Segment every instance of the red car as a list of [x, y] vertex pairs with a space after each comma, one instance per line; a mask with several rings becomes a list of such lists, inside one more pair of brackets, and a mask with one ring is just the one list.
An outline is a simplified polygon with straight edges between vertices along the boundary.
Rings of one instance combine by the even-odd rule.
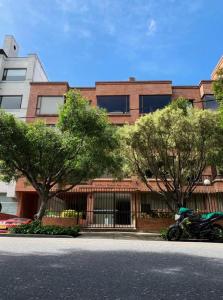
[[5, 220], [0, 220], [0, 232], [4, 232], [8, 230], [9, 228], [18, 226], [19, 225], [30, 224], [28, 223], [32, 222], [32, 220], [27, 218], [13, 218]]

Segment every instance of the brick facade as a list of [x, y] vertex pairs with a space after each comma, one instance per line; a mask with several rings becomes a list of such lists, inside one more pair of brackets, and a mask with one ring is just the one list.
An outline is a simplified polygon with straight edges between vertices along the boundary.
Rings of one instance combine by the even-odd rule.
[[[171, 81], [118, 81], [116, 82], [96, 82], [95, 87], [83, 87], [77, 88], [84, 97], [91, 101], [91, 105], [97, 106], [97, 96], [116, 95], [129, 95], [129, 102], [130, 112], [125, 114], [108, 114], [110, 121], [114, 124], [134, 123], [140, 117], [139, 104], [139, 95], [170, 95], [172, 101], [179, 97], [184, 97], [193, 101], [193, 106], [203, 110], [203, 104], [202, 100], [203, 96], [212, 94], [211, 86], [213, 81], [201, 81], [198, 86], [173, 86]], [[36, 114], [38, 99], [41, 96], [63, 96], [70, 88], [67, 82], [60, 82], [38, 83], [31, 83], [30, 98], [27, 113], [27, 122], [32, 122], [37, 119], [41, 119], [45, 120], [46, 124], [56, 124], [57, 120], [57, 115], [49, 115], [39, 116]], [[38, 202], [37, 196], [32, 186], [28, 184], [25, 180], [21, 179], [17, 181], [16, 189], [20, 204], [17, 215], [31, 217], [37, 208]], [[143, 192], [148, 191], [144, 184], [134, 177], [119, 182], [116, 182], [111, 179], [103, 178], [96, 179], [88, 183], [85, 187], [91, 190], [100, 187], [101, 191], [111, 188], [115, 190], [123, 190], [128, 189], [134, 191]], [[169, 218], [159, 218], [149, 219], [137, 218], [135, 225], [137, 229], [157, 232], [175, 222]], [[218, 191], [223, 191], [223, 181], [215, 176], [216, 174], [215, 170], [211, 168], [207, 168], [204, 175], [216, 179], [212, 181], [212, 185], [207, 188], [201, 184], [196, 188], [195, 193], [210, 193]], [[63, 226], [70, 226], [75, 225], [77, 220], [74, 218], [50, 218], [44, 217], [43, 224], [53, 224]], [[137, 199], [135, 209], [132, 205], [132, 210], [140, 211], [140, 201], [141, 200]], [[156, 191], [158, 189], [155, 180], [151, 183]], [[79, 187], [75, 188], [78, 192]]]

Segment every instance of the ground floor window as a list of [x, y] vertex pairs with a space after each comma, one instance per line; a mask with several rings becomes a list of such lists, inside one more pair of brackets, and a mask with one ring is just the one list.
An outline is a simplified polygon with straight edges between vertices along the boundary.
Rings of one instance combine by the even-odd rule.
[[50, 199], [47, 204], [47, 207], [45, 215], [51, 217], [49, 216], [56, 217], [64, 217], [69, 216], [69, 217], [73, 216], [75, 217], [79, 213], [83, 216], [84, 216], [87, 209], [87, 193], [64, 193]]
[[5, 194], [0, 194], [0, 200], [1, 206], [0, 204], [1, 209], [1, 213], [3, 213], [15, 215], [17, 211], [17, 205], [18, 203], [16, 199], [15, 198], [7, 197], [7, 195]]
[[[164, 198], [165, 197], [163, 197], [157, 193], [150, 192], [148, 193], [142, 193], [141, 196], [141, 213], [149, 214], [156, 211], [165, 212], [169, 212], [170, 210]], [[170, 201], [170, 205], [174, 208], [174, 201]]]

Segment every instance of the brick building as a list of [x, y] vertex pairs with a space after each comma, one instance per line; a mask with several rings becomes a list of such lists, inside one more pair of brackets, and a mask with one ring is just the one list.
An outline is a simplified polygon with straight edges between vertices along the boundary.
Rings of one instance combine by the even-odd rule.
[[[55, 199], [50, 200], [48, 207], [48, 216], [44, 217], [44, 223], [70, 225], [77, 222], [84, 227], [97, 228], [131, 228], [156, 230], [167, 225], [173, 221], [167, 218], [169, 212], [163, 200], [156, 194], [149, 192], [143, 184], [135, 177], [125, 179], [119, 183], [111, 178], [104, 177], [95, 179], [87, 184], [78, 186], [72, 191], [61, 195]], [[126, 123], [134, 123], [141, 115], [163, 107], [178, 97], [182, 96], [188, 99], [194, 107], [201, 109], [216, 109], [217, 105], [211, 88], [212, 80], [201, 81], [198, 86], [174, 86], [171, 81], [138, 81], [131, 77], [128, 81], [96, 82], [94, 87], [76, 87], [90, 102], [93, 107], [97, 105], [107, 109], [109, 118], [113, 124], [120, 126]], [[58, 116], [58, 105], [63, 104], [65, 94], [70, 87], [67, 82], [31, 82], [30, 95], [27, 113], [27, 122], [32, 122], [37, 119], [43, 119], [47, 124], [52, 126], [56, 124]], [[208, 178], [211, 184], [205, 187], [202, 181], [196, 189], [193, 198], [187, 206], [202, 211], [223, 210], [223, 202], [220, 197], [223, 190], [223, 180], [214, 169], [208, 168], [203, 175], [203, 179]], [[25, 217], [33, 217], [38, 207], [38, 197], [33, 188], [24, 180], [18, 180], [16, 187], [16, 191], [19, 203], [17, 215]], [[63, 211], [72, 209], [79, 212], [75, 218], [61, 218]], [[161, 214], [164, 218], [153, 218], [151, 212], [156, 216]]]

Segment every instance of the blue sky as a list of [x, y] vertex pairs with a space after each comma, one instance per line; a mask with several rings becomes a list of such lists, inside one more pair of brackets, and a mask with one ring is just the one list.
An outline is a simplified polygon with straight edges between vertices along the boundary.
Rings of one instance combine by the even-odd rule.
[[16, 38], [20, 45], [20, 54], [37, 53], [42, 61], [50, 81], [68, 81], [71, 86], [94, 86], [95, 81], [120, 80], [127, 80], [129, 76], [134, 76], [139, 80], [172, 80], [175, 85], [184, 85], [197, 84], [202, 79], [209, 79], [211, 71], [223, 53], [223, 0], [208, 0], [0, 0], [0, 42], [3, 42], [4, 34], [13, 34]]

